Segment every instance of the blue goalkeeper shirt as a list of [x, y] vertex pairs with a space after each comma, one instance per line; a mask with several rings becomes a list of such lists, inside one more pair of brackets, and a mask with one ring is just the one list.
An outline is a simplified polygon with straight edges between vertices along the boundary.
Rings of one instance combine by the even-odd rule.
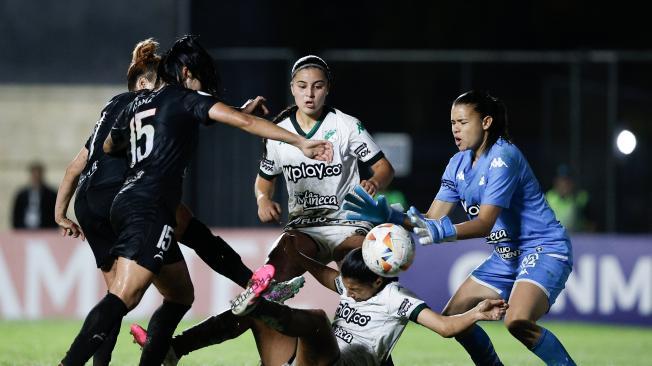
[[440, 189], [435, 199], [448, 202], [460, 203], [471, 221], [479, 215], [480, 205], [491, 205], [503, 208], [490, 234], [486, 239], [488, 244], [504, 245], [523, 250], [534, 249], [538, 252], [567, 257], [572, 264], [570, 241], [564, 228], [555, 217], [554, 213], [545, 200], [542, 190], [523, 154], [515, 145], [499, 137], [490, 150], [481, 156], [475, 167], [472, 167], [473, 152], [469, 150], [459, 152], [451, 158], [442, 177]]

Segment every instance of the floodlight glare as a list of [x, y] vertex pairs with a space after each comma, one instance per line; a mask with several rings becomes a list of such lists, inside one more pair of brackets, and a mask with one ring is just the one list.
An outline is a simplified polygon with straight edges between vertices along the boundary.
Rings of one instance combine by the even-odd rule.
[[618, 134], [616, 142], [618, 150], [623, 154], [627, 155], [631, 154], [634, 150], [637, 142], [634, 134], [628, 130], [623, 130]]

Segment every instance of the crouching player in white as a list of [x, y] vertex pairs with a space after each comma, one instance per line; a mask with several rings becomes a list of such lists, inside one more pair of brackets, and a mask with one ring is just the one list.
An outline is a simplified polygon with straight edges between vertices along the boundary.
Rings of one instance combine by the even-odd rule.
[[[480, 320], [498, 320], [504, 315], [508, 306], [504, 300], [484, 300], [465, 313], [454, 316], [443, 316], [429, 309], [426, 304], [410, 291], [398, 283], [395, 278], [384, 278], [373, 273], [364, 263], [361, 249], [357, 248], [348, 253], [341, 264], [341, 273], [292, 250], [285, 251], [293, 260], [302, 264], [324, 286], [340, 294], [340, 301], [332, 325], [323, 310], [313, 310], [295, 309], [258, 297], [245, 306], [231, 309], [237, 315], [248, 315], [262, 321], [285, 335], [298, 338], [296, 353], [285, 365], [348, 365], [363, 366], [382, 365], [388, 358], [392, 349], [410, 320], [422, 325], [445, 337], [451, 337], [465, 330]], [[265, 289], [259, 288], [254, 291], [262, 294]], [[252, 281], [254, 286], [259, 286], [260, 282]]]

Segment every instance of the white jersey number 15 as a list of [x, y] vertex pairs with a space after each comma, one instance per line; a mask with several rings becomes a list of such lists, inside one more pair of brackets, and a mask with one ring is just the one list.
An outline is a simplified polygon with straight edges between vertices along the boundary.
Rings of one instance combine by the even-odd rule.
[[[152, 153], [155, 130], [152, 125], [143, 125], [141, 121], [154, 115], [156, 111], [155, 108], [136, 113], [130, 122], [130, 132], [131, 155], [132, 158], [130, 166], [134, 167], [136, 163], [148, 157]], [[143, 141], [144, 143], [144, 152], [143, 149]]]

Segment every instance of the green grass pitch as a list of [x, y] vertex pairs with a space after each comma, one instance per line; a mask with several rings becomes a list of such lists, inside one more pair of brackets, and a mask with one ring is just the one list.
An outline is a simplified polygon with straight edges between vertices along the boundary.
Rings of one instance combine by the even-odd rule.
[[[646, 328], [594, 325], [575, 323], [547, 322], [543, 324], [559, 337], [579, 365], [650, 365], [652, 357], [652, 329]], [[55, 365], [61, 359], [81, 325], [80, 321], [42, 320], [38, 321], [0, 321], [0, 365]], [[411, 323], [403, 334], [393, 353], [395, 365], [470, 365], [470, 360], [461, 347], [453, 339], [444, 339], [420, 326]], [[182, 359], [181, 365], [257, 365], [258, 358], [252, 336], [249, 332], [235, 340], [198, 351]], [[543, 365], [543, 363], [510, 336], [500, 323], [482, 323], [492, 339], [499, 354], [506, 365]], [[125, 320], [114, 353], [112, 365], [136, 365], [139, 355], [139, 348], [132, 343], [128, 330], [128, 324]], [[194, 323], [190, 321], [184, 321], [177, 330], [182, 330]]]

